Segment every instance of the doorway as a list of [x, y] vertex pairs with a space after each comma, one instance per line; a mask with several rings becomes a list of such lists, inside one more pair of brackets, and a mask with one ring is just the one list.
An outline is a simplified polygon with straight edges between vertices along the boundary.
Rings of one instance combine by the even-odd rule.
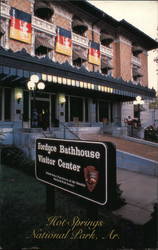
[[39, 128], [43, 127], [48, 128], [50, 125], [50, 120], [49, 116], [50, 112], [50, 105], [49, 101], [45, 100], [31, 100], [31, 128]]

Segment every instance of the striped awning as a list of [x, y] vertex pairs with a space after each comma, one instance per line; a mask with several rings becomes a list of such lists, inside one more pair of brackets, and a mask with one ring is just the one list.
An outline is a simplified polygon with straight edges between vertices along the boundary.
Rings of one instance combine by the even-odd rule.
[[114, 39], [112, 35], [102, 32], [100, 38], [102, 44], [105, 45], [110, 43], [113, 42]]
[[102, 57], [101, 60], [101, 69], [106, 69], [104, 68], [111, 70], [109, 69], [113, 69], [113, 68], [110, 61], [105, 57]]
[[88, 25], [82, 20], [78, 18], [74, 18], [72, 22], [72, 28], [74, 32], [77, 31], [81, 31], [79, 32], [83, 33], [88, 29]]
[[136, 69], [133, 69], [133, 77], [143, 77], [143, 75], [140, 70]]
[[73, 51], [72, 56], [73, 60], [81, 59], [83, 61], [87, 61], [87, 52], [88, 54], [87, 50], [81, 47], [77, 46], [73, 46]]
[[40, 1], [36, 1], [35, 4], [35, 8], [34, 6], [35, 11], [35, 15], [45, 20], [46, 20], [50, 19], [53, 14], [54, 14], [54, 10], [52, 4], [47, 1], [42, 1], [42, 0]]
[[5, 32], [2, 26], [1, 25], [0, 23], [0, 37], [4, 35]]
[[46, 38], [38, 36], [36, 36], [35, 41], [35, 49], [39, 49], [40, 47], [43, 48], [41, 47], [46, 48], [49, 50], [53, 50], [53, 44], [52, 44], [47, 40], [46, 39]]

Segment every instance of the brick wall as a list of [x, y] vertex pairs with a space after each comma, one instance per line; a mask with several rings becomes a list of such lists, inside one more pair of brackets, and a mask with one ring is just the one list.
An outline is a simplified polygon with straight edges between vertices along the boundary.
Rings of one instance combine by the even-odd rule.
[[112, 63], [113, 69], [112, 73], [113, 77], [119, 77], [120, 75], [120, 55], [119, 57], [120, 53], [120, 43], [116, 42], [114, 42], [113, 45], [113, 54]]
[[131, 51], [131, 47], [130, 43], [123, 38], [119, 38], [115, 44], [114, 47], [114, 60], [113, 58], [114, 64], [114, 71], [113, 73], [114, 77], [121, 77], [126, 81], [127, 81], [131, 80], [132, 76], [131, 72], [131, 58], [132, 54]]
[[10, 6], [18, 9], [31, 14], [32, 11], [31, 2], [27, 0], [21, 0], [23, 1], [19, 0], [10, 0]]
[[141, 84], [144, 86], [148, 86], [148, 60], [147, 55], [145, 52], [140, 54], [141, 66], [142, 64], [141, 69], [143, 76], [141, 80]]

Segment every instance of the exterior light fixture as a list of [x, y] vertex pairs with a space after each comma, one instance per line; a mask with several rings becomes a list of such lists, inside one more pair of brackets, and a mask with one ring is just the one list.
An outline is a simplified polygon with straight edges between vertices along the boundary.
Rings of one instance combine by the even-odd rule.
[[37, 83], [39, 80], [39, 76], [37, 75], [33, 75], [30, 77], [30, 81], [35, 82], [33, 83]]
[[20, 92], [19, 91], [16, 95], [16, 99], [18, 104], [19, 104], [22, 98], [22, 93]]
[[142, 96], [137, 96], [135, 101], [132, 103], [135, 105], [143, 105], [144, 103], [144, 102], [141, 97]]
[[45, 84], [43, 82], [39, 82], [37, 85], [37, 87], [39, 90], [43, 90], [45, 88]]
[[35, 88], [35, 83], [31, 81], [30, 80], [27, 84], [28, 89], [30, 90], [34, 90]]
[[144, 100], [142, 100], [141, 96], [137, 96], [135, 101], [132, 103], [135, 105], [137, 105], [137, 109], [138, 115], [137, 114], [138, 120], [140, 123], [140, 119], [141, 105], [145, 104], [144, 103]]
[[66, 101], [65, 95], [64, 94], [60, 94], [59, 97], [59, 105], [60, 103], [63, 107], [63, 105]]

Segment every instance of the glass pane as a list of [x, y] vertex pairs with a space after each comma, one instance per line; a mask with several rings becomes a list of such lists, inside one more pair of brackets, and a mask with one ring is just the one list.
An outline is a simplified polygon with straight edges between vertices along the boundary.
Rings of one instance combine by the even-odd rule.
[[9, 88], [5, 88], [4, 91], [4, 120], [6, 121], [10, 121], [11, 119], [11, 89]]
[[23, 97], [23, 121], [29, 121], [29, 92], [25, 91], [24, 90]]
[[2, 120], [2, 89], [0, 87], [0, 120]]

